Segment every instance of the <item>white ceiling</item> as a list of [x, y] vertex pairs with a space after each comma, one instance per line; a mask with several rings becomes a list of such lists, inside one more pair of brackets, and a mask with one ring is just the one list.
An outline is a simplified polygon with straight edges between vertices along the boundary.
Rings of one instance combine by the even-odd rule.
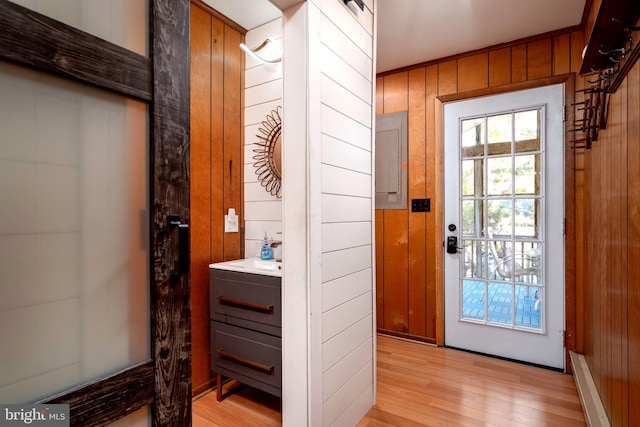
[[[580, 24], [586, 0], [378, 0], [378, 24], [377, 73], [391, 70], [515, 40]], [[205, 0], [209, 5], [248, 30], [277, 18], [282, 12], [268, 0]], [[294, 4], [300, 0], [272, 0], [277, 4]]]

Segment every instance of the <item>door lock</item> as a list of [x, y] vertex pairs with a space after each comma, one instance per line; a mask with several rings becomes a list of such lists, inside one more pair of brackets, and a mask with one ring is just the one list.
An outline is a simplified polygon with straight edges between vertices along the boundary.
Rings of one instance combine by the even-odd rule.
[[458, 253], [458, 249], [464, 249], [462, 248], [457, 246], [458, 242], [458, 238], [455, 236], [448, 236], [447, 239], [447, 253], [452, 254]]

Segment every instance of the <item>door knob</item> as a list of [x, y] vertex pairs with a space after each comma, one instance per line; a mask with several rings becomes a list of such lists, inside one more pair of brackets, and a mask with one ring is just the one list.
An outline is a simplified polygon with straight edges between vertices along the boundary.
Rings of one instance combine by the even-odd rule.
[[458, 253], [458, 249], [464, 249], [462, 248], [457, 246], [458, 242], [458, 238], [455, 236], [448, 236], [447, 239], [447, 253], [452, 254]]

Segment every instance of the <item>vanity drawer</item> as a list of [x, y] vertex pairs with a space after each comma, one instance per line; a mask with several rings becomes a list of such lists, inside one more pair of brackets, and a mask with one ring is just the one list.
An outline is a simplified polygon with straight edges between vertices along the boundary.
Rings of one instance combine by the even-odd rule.
[[212, 369], [216, 372], [236, 379], [241, 382], [279, 396], [281, 385], [281, 339], [273, 336], [218, 322], [211, 321], [211, 342], [212, 346], [211, 359]]
[[210, 273], [211, 286], [210, 301], [211, 320], [213, 320], [247, 328], [277, 336], [281, 336], [281, 278], [228, 271], [212, 269]]

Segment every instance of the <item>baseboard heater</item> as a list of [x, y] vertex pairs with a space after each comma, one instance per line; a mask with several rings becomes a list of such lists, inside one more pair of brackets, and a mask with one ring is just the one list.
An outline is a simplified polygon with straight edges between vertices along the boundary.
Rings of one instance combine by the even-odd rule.
[[580, 354], [570, 351], [570, 355], [573, 371], [574, 378], [582, 406], [587, 426], [594, 427], [610, 427], [611, 425], [608, 418], [584, 356]]

